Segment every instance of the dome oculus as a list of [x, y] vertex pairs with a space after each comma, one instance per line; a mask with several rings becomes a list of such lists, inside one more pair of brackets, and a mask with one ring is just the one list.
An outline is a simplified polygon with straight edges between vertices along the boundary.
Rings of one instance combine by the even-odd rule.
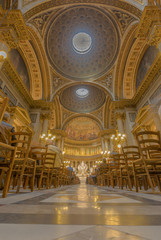
[[82, 32], [75, 34], [72, 40], [73, 47], [76, 52], [80, 54], [84, 54], [90, 51], [92, 44], [92, 39], [89, 34]]
[[87, 97], [89, 95], [89, 91], [85, 88], [80, 88], [76, 90], [76, 93], [78, 97], [83, 98]]

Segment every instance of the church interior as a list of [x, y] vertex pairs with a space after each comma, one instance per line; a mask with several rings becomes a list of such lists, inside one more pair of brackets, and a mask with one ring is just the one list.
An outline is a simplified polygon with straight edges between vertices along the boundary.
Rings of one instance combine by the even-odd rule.
[[108, 239], [147, 240], [161, 240], [161, 230], [161, 74], [161, 0], [156, 0], [0, 0], [0, 239], [25, 240], [104, 240]]

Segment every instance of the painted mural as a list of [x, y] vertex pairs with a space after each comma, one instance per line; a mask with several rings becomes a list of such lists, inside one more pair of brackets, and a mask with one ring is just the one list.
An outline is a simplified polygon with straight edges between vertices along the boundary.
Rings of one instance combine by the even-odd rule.
[[152, 65], [159, 52], [159, 48], [158, 50], [155, 46], [150, 46], [146, 51], [143, 56], [138, 69], [136, 80], [136, 90], [137, 90], [145, 76], [149, 69]]
[[10, 49], [12, 50], [9, 53], [9, 57], [11, 62], [19, 75], [29, 91], [30, 91], [30, 82], [28, 73], [27, 68], [24, 61], [22, 57], [18, 51], [19, 50], [14, 49]]
[[85, 117], [80, 117], [73, 119], [67, 126], [65, 132], [67, 133], [67, 137], [68, 139], [80, 141], [93, 140], [98, 138], [98, 133], [99, 135], [100, 130], [98, 126], [94, 121], [89, 118]]

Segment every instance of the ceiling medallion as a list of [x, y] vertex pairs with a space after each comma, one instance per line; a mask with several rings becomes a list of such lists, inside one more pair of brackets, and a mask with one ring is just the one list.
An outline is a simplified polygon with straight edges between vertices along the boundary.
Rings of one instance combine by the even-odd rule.
[[89, 34], [88, 34], [84, 32], [80, 32], [76, 34], [75, 34], [72, 40], [73, 47], [76, 52], [80, 54], [85, 54], [89, 52], [91, 48], [92, 44], [92, 39]]
[[80, 98], [84, 98], [88, 96], [89, 95], [89, 91], [85, 88], [78, 88], [76, 91], [77, 96]]

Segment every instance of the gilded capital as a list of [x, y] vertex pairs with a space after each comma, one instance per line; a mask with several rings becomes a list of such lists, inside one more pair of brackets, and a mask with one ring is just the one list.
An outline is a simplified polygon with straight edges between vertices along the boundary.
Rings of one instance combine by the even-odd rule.
[[126, 116], [124, 112], [116, 112], [115, 114], [115, 118], [118, 119], [126, 120], [125, 119]]
[[50, 113], [41, 113], [40, 115], [40, 119], [43, 120], [50, 120], [50, 115], [51, 117]]

